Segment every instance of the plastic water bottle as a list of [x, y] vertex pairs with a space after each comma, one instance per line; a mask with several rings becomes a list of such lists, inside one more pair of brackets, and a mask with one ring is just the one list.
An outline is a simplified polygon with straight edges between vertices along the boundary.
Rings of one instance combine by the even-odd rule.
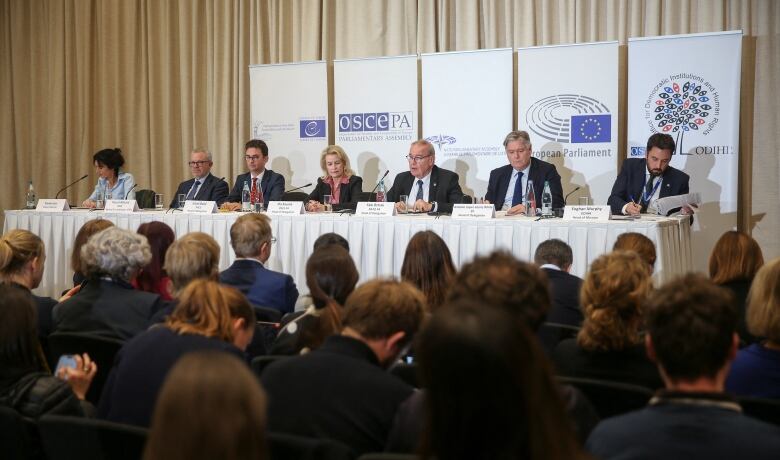
[[549, 183], [548, 181], [545, 181], [542, 196], [542, 216], [552, 216], [553, 212], [552, 205], [552, 196]]
[[242, 191], [242, 211], [247, 212], [251, 211], [251, 192], [247, 181], [245, 181]]
[[536, 204], [537, 206], [533, 184], [533, 181], [529, 179], [527, 183], [527, 189], [525, 201], [526, 211], [526, 216], [531, 217], [536, 217]]
[[383, 180], [381, 180], [378, 185], [376, 193], [376, 202], [385, 202], [386, 200], [386, 193], [385, 186]]
[[30, 179], [28, 190], [26, 196], [26, 209], [35, 209], [37, 204], [37, 198], [36, 193], [34, 189], [32, 181]]

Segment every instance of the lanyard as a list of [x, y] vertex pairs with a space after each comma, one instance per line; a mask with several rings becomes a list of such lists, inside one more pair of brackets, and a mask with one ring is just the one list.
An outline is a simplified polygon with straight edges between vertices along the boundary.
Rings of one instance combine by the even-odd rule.
[[662, 181], [662, 178], [659, 178], [659, 179], [655, 184], [652, 190], [648, 196], [646, 189], [643, 189], [643, 198], [642, 202], [647, 203], [649, 203], [650, 198], [655, 194], [659, 187]]

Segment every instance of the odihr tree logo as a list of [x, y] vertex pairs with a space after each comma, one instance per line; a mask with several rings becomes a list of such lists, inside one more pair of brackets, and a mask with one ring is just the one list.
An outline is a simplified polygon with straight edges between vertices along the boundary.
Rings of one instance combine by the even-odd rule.
[[707, 89], [702, 89], [702, 85], [692, 81], [687, 81], [681, 85], [676, 82], [672, 82], [671, 86], [666, 86], [656, 94], [655, 107], [654, 111], [656, 114], [654, 118], [657, 129], [661, 132], [672, 134], [676, 132], [675, 141], [677, 148], [677, 152], [684, 152], [682, 145], [685, 134], [690, 131], [697, 131], [705, 124], [713, 109]]

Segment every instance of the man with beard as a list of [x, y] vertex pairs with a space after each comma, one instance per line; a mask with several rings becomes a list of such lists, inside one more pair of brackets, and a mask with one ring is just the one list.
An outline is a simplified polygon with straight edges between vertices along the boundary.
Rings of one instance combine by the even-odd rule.
[[[645, 159], [626, 159], [612, 189], [608, 202], [613, 214], [636, 215], [643, 213], [657, 213], [654, 203], [657, 199], [689, 193], [689, 175], [668, 165], [676, 146], [673, 138], [669, 134], [656, 133], [648, 138]], [[683, 209], [683, 213], [690, 213], [689, 209]], [[677, 211], [673, 209], [670, 213]]]

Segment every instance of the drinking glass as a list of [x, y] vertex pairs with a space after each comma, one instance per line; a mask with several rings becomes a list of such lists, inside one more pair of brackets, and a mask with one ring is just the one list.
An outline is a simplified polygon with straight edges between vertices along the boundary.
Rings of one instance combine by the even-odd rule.
[[332, 204], [333, 199], [332, 195], [324, 195], [323, 198], [324, 212], [328, 213], [333, 211], [332, 210]]
[[399, 200], [399, 204], [397, 212], [403, 214], [407, 213], [408, 211], [408, 195], [400, 195]]
[[579, 199], [579, 205], [582, 206], [588, 206], [592, 203], [590, 203], [590, 198], [586, 196], [580, 196]]
[[179, 208], [183, 208], [185, 204], [186, 200], [186, 194], [181, 193], [183, 194], [178, 194], [178, 206]]
[[164, 199], [163, 194], [159, 193], [155, 193], [155, 209], [160, 210], [162, 210], [164, 206]]

